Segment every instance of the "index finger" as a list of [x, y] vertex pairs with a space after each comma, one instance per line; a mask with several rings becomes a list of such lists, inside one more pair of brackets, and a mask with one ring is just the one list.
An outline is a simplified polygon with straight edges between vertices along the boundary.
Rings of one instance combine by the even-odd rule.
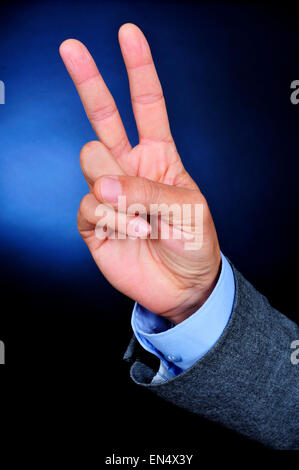
[[128, 152], [131, 148], [121, 119], [114, 100], [101, 75], [92, 57], [86, 47], [80, 41], [73, 39], [68, 39], [62, 43], [59, 50], [63, 61], [76, 87], [87, 115], [98, 137], [108, 148], [115, 157], [119, 157], [123, 154]]

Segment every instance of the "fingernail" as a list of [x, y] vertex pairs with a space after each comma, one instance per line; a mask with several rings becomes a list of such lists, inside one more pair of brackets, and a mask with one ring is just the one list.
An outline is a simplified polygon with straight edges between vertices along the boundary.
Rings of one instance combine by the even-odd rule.
[[104, 177], [101, 179], [100, 188], [101, 194], [103, 201], [105, 201], [113, 203], [118, 202], [118, 197], [121, 196], [122, 190], [121, 183], [116, 179], [108, 177]]
[[129, 223], [127, 228], [128, 234], [129, 236], [138, 237], [143, 237], [147, 236], [150, 232], [151, 231], [150, 226], [144, 219], [140, 218], [137, 219]]

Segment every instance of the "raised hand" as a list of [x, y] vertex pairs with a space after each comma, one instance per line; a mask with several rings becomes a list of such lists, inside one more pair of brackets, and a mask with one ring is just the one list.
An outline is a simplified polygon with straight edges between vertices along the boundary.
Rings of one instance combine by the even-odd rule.
[[[183, 166], [171, 134], [161, 85], [158, 78], [147, 41], [138, 26], [126, 24], [119, 29], [119, 40], [128, 75], [133, 109], [139, 136], [139, 144], [132, 149], [115, 103], [86, 47], [79, 41], [72, 39], [64, 41], [60, 47], [60, 54], [74, 82], [88, 117], [100, 141], [90, 142], [84, 146], [80, 154], [81, 167], [91, 192], [82, 199], [78, 214], [78, 227], [81, 235], [88, 246], [99, 268], [112, 285], [156, 314], [163, 315], [178, 324], [199, 308], [214, 288], [220, 269], [220, 251], [214, 224], [204, 197]], [[149, 220], [142, 216], [142, 210], [136, 216], [134, 211], [125, 217], [126, 212], [135, 203], [144, 206], [148, 215], [152, 204], [159, 204], [161, 210]], [[202, 207], [202, 218], [196, 218], [192, 210], [188, 221], [182, 222], [183, 204]], [[186, 249], [186, 244], [194, 232], [200, 235], [201, 241], [196, 249]], [[116, 225], [111, 226], [104, 214], [118, 209]], [[117, 203], [119, 196], [126, 196], [125, 208], [120, 209]], [[166, 210], [174, 203], [182, 210], [175, 213]], [[166, 223], [169, 229], [169, 237], [163, 237], [162, 233]], [[97, 210], [100, 203], [105, 206], [107, 212]], [[114, 240], [108, 236], [115, 227], [116, 231]], [[107, 227], [106, 237], [101, 230], [103, 226]], [[100, 229], [101, 237], [95, 231], [96, 225]], [[159, 238], [152, 237], [155, 228]], [[156, 219], [156, 228], [152, 225]]]

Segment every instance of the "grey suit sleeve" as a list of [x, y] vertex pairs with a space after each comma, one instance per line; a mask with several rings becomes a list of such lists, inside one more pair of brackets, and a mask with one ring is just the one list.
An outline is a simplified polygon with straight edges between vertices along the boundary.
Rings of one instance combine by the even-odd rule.
[[264, 297], [233, 267], [236, 287], [236, 292], [233, 310], [230, 320], [221, 337], [211, 350], [190, 368], [171, 380], [158, 384], [150, 384], [155, 372], [143, 362], [144, 352], [134, 336], [123, 358], [132, 363], [130, 373], [133, 380], [136, 384], [146, 387], [162, 398], [180, 407], [219, 423], [267, 446], [278, 449], [299, 449], [299, 365], [291, 362], [291, 343], [299, 338], [299, 329], [297, 325], [273, 308]]

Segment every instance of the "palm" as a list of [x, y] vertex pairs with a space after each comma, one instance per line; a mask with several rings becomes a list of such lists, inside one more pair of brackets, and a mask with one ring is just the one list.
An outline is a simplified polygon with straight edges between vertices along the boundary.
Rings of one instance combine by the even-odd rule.
[[171, 142], [156, 142], [140, 143], [129, 152], [122, 161], [122, 165], [128, 174], [135, 176], [145, 177], [154, 181], [167, 184], [180, 185], [184, 186], [193, 184], [193, 188], [195, 185], [185, 171], [173, 141]]
[[[126, 25], [120, 29], [120, 43], [129, 78], [133, 109], [141, 142], [132, 149], [128, 141], [124, 128], [112, 97], [86, 48], [79, 41], [69, 40], [61, 46], [61, 55], [77, 88], [88, 116], [95, 131], [111, 155], [111, 163], [102, 164], [101, 153], [104, 148], [99, 145], [98, 150], [93, 152], [92, 159], [87, 155], [89, 159], [87, 180], [91, 188], [94, 181], [103, 174], [126, 174], [132, 176], [144, 177], [157, 182], [193, 189], [199, 189], [184, 169], [172, 138], [161, 88], [146, 40], [139, 29], [132, 25]], [[192, 273], [198, 269], [201, 259], [194, 263], [194, 256], [183, 250], [181, 240], [106, 239], [103, 241], [97, 240], [93, 225], [87, 224], [80, 232], [87, 244], [97, 264], [107, 279], [119, 290], [140, 303], [153, 312], [162, 314], [174, 308], [182, 301], [187, 289], [193, 285]], [[190, 261], [190, 273], [188, 269], [188, 261]], [[213, 230], [213, 223], [208, 230]], [[187, 267], [182, 271], [182, 264]], [[199, 257], [204, 255], [202, 249]]]
[[[186, 283], [182, 284], [179, 290], [178, 272], [175, 277], [173, 271], [169, 265], [173, 266], [173, 260], [179, 256], [189, 256], [184, 252], [181, 241], [141, 239], [132, 240], [128, 238], [124, 240], [114, 240], [106, 239], [103, 244], [97, 239], [93, 230], [87, 232], [88, 245], [95, 260], [102, 272], [112, 285], [122, 292], [140, 303], [153, 312], [162, 313], [174, 308], [184, 295]], [[187, 187], [194, 189], [196, 185], [185, 171], [173, 142], [163, 143], [150, 142], [146, 144], [139, 144], [128, 153], [122, 160], [122, 167], [128, 175], [145, 177], [161, 183]], [[167, 261], [161, 264], [161, 260]], [[155, 296], [151, 295], [155, 291]]]
[[[119, 290], [140, 303], [153, 312], [162, 313], [174, 308], [178, 302], [184, 299], [179, 299], [178, 282], [169, 266], [170, 262], [167, 254], [172, 253], [171, 262], [177, 256], [178, 252], [182, 254], [181, 242], [172, 243], [172, 251], [169, 250], [169, 240], [163, 240], [139, 239], [133, 240], [107, 240], [94, 254], [95, 260], [108, 280]], [[128, 173], [134, 176], [139, 176], [163, 183], [194, 188], [195, 184], [187, 174], [184, 169], [173, 142], [161, 143], [156, 143], [139, 144], [131, 151], [125, 163]], [[161, 260], [168, 260], [162, 264]]]

